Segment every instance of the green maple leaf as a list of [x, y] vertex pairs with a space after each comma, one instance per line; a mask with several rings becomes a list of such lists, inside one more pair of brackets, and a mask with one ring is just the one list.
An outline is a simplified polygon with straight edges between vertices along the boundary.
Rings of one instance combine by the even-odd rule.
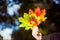
[[19, 22], [24, 22], [24, 18], [22, 17], [20, 17], [18, 18]]
[[24, 13], [24, 18], [27, 20], [29, 20], [30, 16], [28, 15], [30, 14]]
[[32, 28], [28, 26], [27, 26], [26, 25], [25, 30], [28, 30]]
[[23, 17], [19, 17], [18, 19], [20, 23], [21, 22], [22, 23], [18, 26], [21, 27], [25, 27], [25, 30], [27, 30], [31, 29], [32, 26], [27, 24], [29, 23], [28, 22], [30, 18], [29, 14], [26, 13], [25, 12]]
[[25, 27], [25, 24], [20, 24], [19, 27]]

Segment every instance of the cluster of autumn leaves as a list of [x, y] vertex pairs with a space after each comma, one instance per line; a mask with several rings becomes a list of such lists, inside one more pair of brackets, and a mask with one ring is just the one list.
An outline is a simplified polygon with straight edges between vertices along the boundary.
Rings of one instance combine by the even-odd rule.
[[23, 17], [19, 17], [18, 19], [20, 23], [21, 22], [22, 23], [18, 26], [21, 27], [25, 27], [25, 30], [28, 30], [34, 27], [34, 26], [38, 26], [40, 23], [44, 22], [47, 18], [46, 16], [45, 18], [46, 12], [46, 10], [44, 9], [39, 8], [41, 7], [36, 7], [34, 10], [34, 11], [31, 9], [29, 9], [29, 13], [27, 14], [28, 13], [24, 13]]

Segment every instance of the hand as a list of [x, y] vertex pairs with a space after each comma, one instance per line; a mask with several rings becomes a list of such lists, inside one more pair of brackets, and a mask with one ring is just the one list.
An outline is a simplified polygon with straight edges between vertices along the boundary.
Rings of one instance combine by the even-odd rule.
[[38, 27], [37, 28], [36, 26], [32, 28], [32, 36], [37, 40], [41, 40], [42, 39], [42, 35], [39, 30]]

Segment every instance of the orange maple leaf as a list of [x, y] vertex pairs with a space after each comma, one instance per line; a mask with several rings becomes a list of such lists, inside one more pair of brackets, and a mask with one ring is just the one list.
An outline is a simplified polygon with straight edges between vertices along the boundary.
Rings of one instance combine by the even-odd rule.
[[35, 10], [35, 12], [36, 16], [40, 16], [41, 11], [40, 7], [37, 7]]

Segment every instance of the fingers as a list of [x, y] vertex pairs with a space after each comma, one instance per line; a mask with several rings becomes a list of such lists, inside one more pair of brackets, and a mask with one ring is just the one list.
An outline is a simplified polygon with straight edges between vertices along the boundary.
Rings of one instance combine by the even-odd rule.
[[32, 30], [32, 35], [35, 39], [39, 39], [40, 40], [42, 37], [42, 35], [39, 30], [38, 27], [34, 27]]

